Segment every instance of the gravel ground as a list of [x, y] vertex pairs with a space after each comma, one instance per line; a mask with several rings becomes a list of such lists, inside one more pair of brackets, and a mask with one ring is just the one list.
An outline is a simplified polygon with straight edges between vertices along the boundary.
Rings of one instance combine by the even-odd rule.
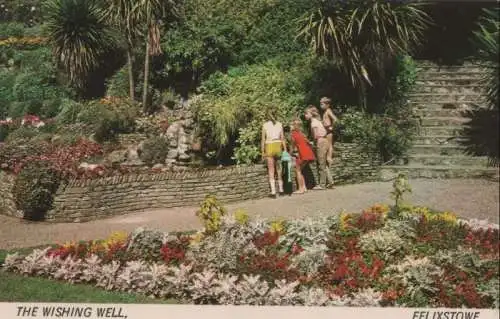
[[[35, 246], [50, 243], [60, 243], [72, 240], [84, 240], [104, 238], [114, 231], [131, 231], [138, 227], [144, 227], [172, 231], [190, 230], [198, 228], [200, 224], [195, 215], [196, 207], [177, 208], [147, 211], [83, 223], [36, 223], [0, 215], [0, 249]], [[265, 199], [248, 201], [227, 205], [228, 210], [232, 212], [239, 208], [245, 209], [249, 214], [270, 217], [297, 218], [344, 211], [356, 212], [375, 203], [392, 203], [390, 196], [392, 182], [374, 182], [354, 185], [340, 186], [331, 190], [311, 191], [306, 194], [289, 196], [276, 199]], [[411, 181], [413, 192], [407, 196], [407, 201], [417, 205], [422, 205], [441, 210], [452, 211], [465, 218], [487, 219], [495, 223], [499, 222], [499, 183], [483, 180], [431, 180], [421, 179]]]

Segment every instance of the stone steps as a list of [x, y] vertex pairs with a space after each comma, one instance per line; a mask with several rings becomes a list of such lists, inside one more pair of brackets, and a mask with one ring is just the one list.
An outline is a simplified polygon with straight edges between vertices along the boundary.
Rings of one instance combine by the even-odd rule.
[[444, 77], [444, 78], [437, 76], [434, 78], [421, 78], [417, 77], [416, 82], [416, 86], [426, 85], [457, 86], [474, 86], [481, 85], [481, 78], [477, 77], [454, 77], [450, 78]]
[[484, 77], [486, 73], [485, 71], [470, 72], [464, 71], [466, 72], [452, 72], [440, 71], [422, 72], [417, 73], [416, 80], [422, 81], [426, 80], [435, 81], [442, 81], [456, 79], [468, 79], [477, 81], [481, 81]]
[[463, 127], [461, 126], [435, 126], [433, 127], [420, 127], [419, 130], [420, 130], [419, 135], [424, 136], [455, 136], [459, 136], [463, 129]]
[[426, 93], [412, 93], [408, 95], [411, 102], [430, 103], [464, 103], [469, 102], [476, 103], [480, 103], [485, 101], [485, 95], [477, 93], [465, 94], [450, 93], [446, 94]]
[[443, 94], [455, 94], [468, 95], [481, 94], [484, 90], [483, 86], [479, 85], [456, 85], [450, 84], [452, 85], [436, 84], [423, 84], [418, 86], [414, 89], [413, 93], [418, 94], [422, 93]]
[[430, 108], [432, 109], [425, 108], [425, 106], [422, 106], [422, 108], [413, 110], [416, 113], [414, 114], [423, 118], [443, 118], [450, 117], [467, 118], [465, 113], [463, 109], [448, 109], [444, 108], [438, 109]]
[[457, 155], [462, 156], [467, 155], [463, 146], [457, 145], [424, 145], [414, 144], [410, 150], [408, 155], [442, 155], [453, 156]]
[[480, 106], [486, 105], [486, 103], [482, 103], [482, 101], [458, 101], [446, 100], [444, 101], [430, 101], [426, 102], [416, 101], [410, 101], [409, 104], [415, 109], [424, 109], [429, 110], [446, 109], [471, 109]]
[[425, 117], [421, 119], [420, 124], [421, 122], [421, 127], [432, 127], [455, 126], [459, 126], [465, 124], [470, 121], [470, 118], [464, 117]]
[[414, 143], [418, 145], [461, 145], [460, 142], [464, 139], [459, 137], [451, 135], [444, 135], [428, 136], [424, 136], [420, 135], [422, 136], [416, 136], [414, 139]]
[[450, 166], [446, 165], [440, 166], [412, 165], [400, 166], [395, 165], [393, 166], [384, 166], [381, 170], [381, 176], [382, 180], [390, 180], [396, 177], [400, 173], [406, 173], [409, 178], [430, 178], [434, 179], [439, 178], [443, 179], [450, 178], [481, 178], [497, 180], [499, 179], [499, 172], [498, 168], [489, 168], [470, 166]]
[[488, 157], [457, 156], [459, 155], [452, 156], [434, 155], [412, 155], [408, 157], [410, 165], [440, 166], [466, 166], [483, 167], [487, 167], [488, 163]]

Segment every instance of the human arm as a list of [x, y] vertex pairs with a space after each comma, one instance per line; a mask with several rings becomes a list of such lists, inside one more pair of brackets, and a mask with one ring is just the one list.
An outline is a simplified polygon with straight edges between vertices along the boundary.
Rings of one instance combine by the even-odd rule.
[[265, 152], [265, 144], [266, 136], [266, 132], [264, 128], [264, 126], [262, 127], [261, 138], [261, 153], [264, 158]]
[[327, 116], [329, 117], [332, 124], [333, 125], [336, 121], [337, 123], [338, 119], [330, 108], [329, 110], [328, 108], [327, 112]]
[[286, 146], [286, 141], [284, 133], [283, 127], [281, 127], [281, 131], [280, 136], [281, 141], [283, 150], [287, 150]]

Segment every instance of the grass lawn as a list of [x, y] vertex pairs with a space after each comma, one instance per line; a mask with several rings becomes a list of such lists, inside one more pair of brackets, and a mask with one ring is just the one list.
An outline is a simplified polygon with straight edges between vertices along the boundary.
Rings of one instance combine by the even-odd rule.
[[[0, 271], [0, 302], [56, 302], [79, 303], [162, 303], [176, 303], [175, 300], [152, 299], [145, 296], [136, 294], [106, 291], [102, 289], [88, 285], [82, 284], [72, 284], [41, 278], [18, 276], [20, 275]], [[38, 247], [23, 248], [8, 250], [0, 250], [0, 265], [3, 263], [7, 254], [17, 252], [21, 254], [29, 254], [34, 248], [44, 248], [51, 245], [43, 245]]]
[[144, 296], [135, 294], [128, 293], [112, 292], [87, 285], [79, 284], [74, 285], [62, 282], [40, 278], [24, 277], [10, 273], [0, 272], [0, 302], [56, 302], [79, 303], [177, 303], [173, 300], [165, 300], [148, 298]]

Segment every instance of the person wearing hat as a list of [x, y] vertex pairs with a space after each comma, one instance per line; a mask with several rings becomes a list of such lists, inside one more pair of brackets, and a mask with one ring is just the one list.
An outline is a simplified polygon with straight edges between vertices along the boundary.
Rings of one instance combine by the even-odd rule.
[[320, 106], [323, 111], [322, 121], [324, 126], [327, 131], [326, 137], [328, 141], [330, 146], [327, 155], [327, 161], [330, 166], [333, 162], [333, 125], [337, 122], [337, 118], [334, 114], [331, 108], [331, 99], [327, 97], [320, 98]]

